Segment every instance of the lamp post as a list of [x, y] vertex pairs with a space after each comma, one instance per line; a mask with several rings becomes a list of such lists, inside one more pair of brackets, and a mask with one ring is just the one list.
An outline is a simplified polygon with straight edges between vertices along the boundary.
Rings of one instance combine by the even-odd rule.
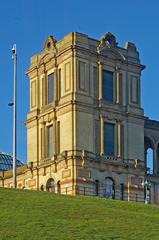
[[13, 188], [16, 188], [16, 98], [17, 98], [16, 94], [16, 90], [17, 74], [17, 57], [16, 48], [16, 44], [14, 44], [12, 50], [12, 56], [14, 67], [14, 90], [13, 107]]
[[144, 186], [145, 194], [145, 199], [144, 200], [145, 204], [151, 203], [150, 202], [150, 194], [149, 190], [151, 186], [150, 180], [149, 182], [146, 178], [142, 183], [142, 186]]

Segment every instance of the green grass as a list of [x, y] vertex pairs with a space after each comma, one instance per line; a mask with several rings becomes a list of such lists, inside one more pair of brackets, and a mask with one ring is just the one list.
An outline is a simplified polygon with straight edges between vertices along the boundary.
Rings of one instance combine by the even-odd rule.
[[61, 196], [46, 192], [36, 192], [24, 190], [0, 189], [0, 240], [10, 239], [29, 240], [53, 240], [102, 240], [159, 240], [159, 207], [154, 205], [145, 206], [144, 204], [129, 203], [125, 202], [108, 200], [95, 197], [85, 197], [79, 196], [75, 197], [71, 196]]

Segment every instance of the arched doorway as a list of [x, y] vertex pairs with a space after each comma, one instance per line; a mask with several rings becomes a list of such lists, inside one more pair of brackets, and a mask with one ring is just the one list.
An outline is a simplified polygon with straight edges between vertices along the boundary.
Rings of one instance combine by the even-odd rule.
[[61, 182], [59, 180], [57, 183], [57, 191], [60, 195], [61, 191]]
[[47, 180], [46, 186], [46, 190], [50, 192], [55, 192], [55, 183], [53, 178], [51, 178]]
[[104, 183], [104, 197], [105, 197], [109, 199], [115, 199], [115, 187], [114, 182], [111, 178], [107, 177], [106, 176]]
[[154, 145], [151, 139], [147, 137], [144, 138], [145, 152], [145, 163], [146, 173], [149, 174], [153, 174], [154, 172]]

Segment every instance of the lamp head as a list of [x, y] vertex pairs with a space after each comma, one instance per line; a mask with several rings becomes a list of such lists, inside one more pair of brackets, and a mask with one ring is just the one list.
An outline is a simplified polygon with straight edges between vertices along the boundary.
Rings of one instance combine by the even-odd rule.
[[13, 55], [16, 54], [16, 44], [14, 44], [12, 48], [12, 51]]

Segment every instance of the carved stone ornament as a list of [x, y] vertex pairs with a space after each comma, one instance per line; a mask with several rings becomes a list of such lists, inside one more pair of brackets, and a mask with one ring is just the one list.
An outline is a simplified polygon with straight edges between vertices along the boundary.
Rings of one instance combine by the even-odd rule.
[[115, 47], [113, 48], [117, 47], [118, 43], [117, 44], [116, 39], [115, 37], [112, 33], [108, 32], [107, 32], [100, 38], [99, 42], [100, 41], [98, 48], [97, 46], [97, 50], [99, 53], [101, 49], [107, 47]]

